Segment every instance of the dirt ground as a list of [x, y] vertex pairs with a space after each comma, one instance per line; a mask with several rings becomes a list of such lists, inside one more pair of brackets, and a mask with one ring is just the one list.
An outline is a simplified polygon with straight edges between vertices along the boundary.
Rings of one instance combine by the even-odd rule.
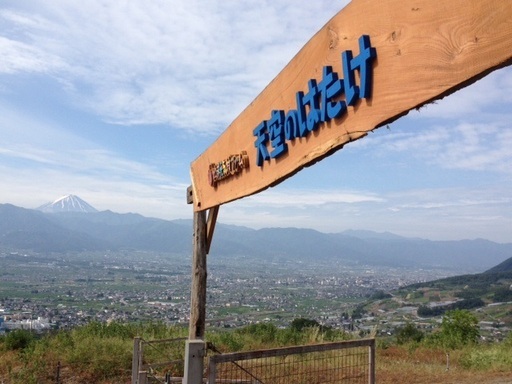
[[509, 373], [484, 373], [466, 372], [462, 373], [460, 372], [452, 373], [448, 372], [436, 374], [426, 375], [421, 374], [417, 375], [409, 375], [405, 376], [399, 372], [393, 374], [389, 372], [379, 374], [377, 371], [376, 380], [377, 384], [400, 384], [404, 383], [411, 384], [512, 384], [512, 375]]

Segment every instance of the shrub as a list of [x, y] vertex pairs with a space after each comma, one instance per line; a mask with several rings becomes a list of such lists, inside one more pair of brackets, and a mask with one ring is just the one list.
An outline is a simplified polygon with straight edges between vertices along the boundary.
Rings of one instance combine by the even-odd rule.
[[78, 371], [86, 373], [91, 381], [97, 381], [102, 379], [115, 377], [130, 369], [132, 357], [132, 342], [117, 337], [110, 337], [104, 338], [93, 336], [82, 338], [73, 349], [69, 350], [65, 358], [64, 364], [72, 367]]
[[315, 320], [308, 319], [304, 318], [296, 318], [291, 322], [290, 326], [291, 330], [298, 332], [301, 332], [304, 328], [320, 327], [320, 324]]
[[378, 290], [371, 295], [370, 299], [373, 300], [381, 300], [385, 299], [392, 298], [392, 295], [381, 290]]
[[478, 348], [471, 348], [465, 351], [460, 359], [461, 366], [467, 369], [471, 369], [485, 371], [483, 370], [503, 371], [512, 369], [512, 355], [510, 352], [510, 344], [504, 343], [498, 344], [481, 346]]
[[421, 342], [425, 334], [420, 330], [412, 323], [408, 322], [406, 325], [396, 330], [396, 334], [397, 344], [401, 345], [406, 343], [413, 342], [417, 343]]
[[466, 344], [476, 343], [480, 335], [478, 325], [478, 320], [472, 313], [467, 310], [458, 310], [448, 311], [443, 318], [441, 328], [441, 338], [444, 345], [449, 348], [456, 348], [462, 345], [468, 345]]
[[245, 327], [237, 331], [239, 334], [249, 335], [253, 338], [262, 343], [270, 344], [275, 342], [276, 336], [278, 331], [275, 325], [268, 323], [260, 323], [256, 324], [252, 324]]
[[21, 350], [25, 349], [34, 342], [35, 338], [34, 334], [27, 330], [19, 329], [21, 330], [14, 330], [6, 334], [4, 341], [5, 348], [8, 350]]
[[230, 332], [224, 331], [209, 336], [208, 338], [217, 349], [224, 353], [229, 352], [236, 352], [244, 349], [245, 345], [244, 339], [239, 332]]
[[101, 338], [110, 337], [116, 337], [120, 338], [124, 340], [128, 339], [132, 339], [136, 336], [136, 332], [133, 326], [116, 322], [108, 323], [102, 323], [95, 321], [87, 324], [87, 325], [77, 328], [73, 330], [74, 336], [78, 338], [87, 337], [92, 337], [92, 336]]

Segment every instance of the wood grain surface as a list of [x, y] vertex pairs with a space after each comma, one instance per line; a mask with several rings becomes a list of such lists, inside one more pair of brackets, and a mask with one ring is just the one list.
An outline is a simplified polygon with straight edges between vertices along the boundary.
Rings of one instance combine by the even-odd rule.
[[[298, 53], [282, 71], [229, 126], [209, 148], [191, 163], [191, 173], [194, 210], [200, 211], [253, 194], [279, 183], [305, 167], [309, 166], [342, 148], [345, 144], [363, 137], [370, 131], [387, 124], [404, 115], [410, 110], [444, 97], [472, 83], [496, 69], [510, 65], [512, 57], [512, 0], [354, 0], [333, 17]], [[288, 151], [284, 156], [264, 162], [263, 166], [257, 166], [254, 130], [263, 120], [269, 120], [272, 110], [290, 110], [296, 108], [295, 94], [299, 91], [307, 92], [309, 79], [321, 80], [323, 66], [332, 66], [335, 71], [342, 72], [341, 52], [348, 50], [359, 53], [358, 38], [367, 34], [378, 55], [373, 64], [373, 90], [371, 99], [362, 99], [339, 118], [323, 124], [308, 136], [288, 142]], [[220, 181], [214, 186], [210, 185], [207, 174], [210, 164], [218, 162], [246, 150], [250, 164], [234, 176]]]

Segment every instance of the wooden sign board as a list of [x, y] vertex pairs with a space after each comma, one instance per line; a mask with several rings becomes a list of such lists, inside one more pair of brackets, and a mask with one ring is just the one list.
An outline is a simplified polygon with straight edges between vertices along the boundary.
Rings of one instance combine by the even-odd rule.
[[256, 193], [279, 183], [295, 173], [340, 149], [347, 143], [365, 136], [368, 132], [393, 121], [413, 109], [443, 97], [474, 82], [494, 70], [512, 64], [512, 1], [504, 0], [410, 0], [354, 0], [333, 17], [302, 49], [281, 72], [235, 120], [213, 144], [191, 164], [192, 192], [195, 211], [202, 211]]

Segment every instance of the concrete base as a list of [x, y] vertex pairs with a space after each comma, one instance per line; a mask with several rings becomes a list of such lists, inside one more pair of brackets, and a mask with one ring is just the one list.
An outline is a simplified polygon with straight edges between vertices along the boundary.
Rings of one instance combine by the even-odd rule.
[[184, 376], [182, 383], [185, 384], [202, 384], [203, 380], [204, 362], [204, 357], [206, 353], [206, 343], [202, 340], [189, 340], [186, 342]]

